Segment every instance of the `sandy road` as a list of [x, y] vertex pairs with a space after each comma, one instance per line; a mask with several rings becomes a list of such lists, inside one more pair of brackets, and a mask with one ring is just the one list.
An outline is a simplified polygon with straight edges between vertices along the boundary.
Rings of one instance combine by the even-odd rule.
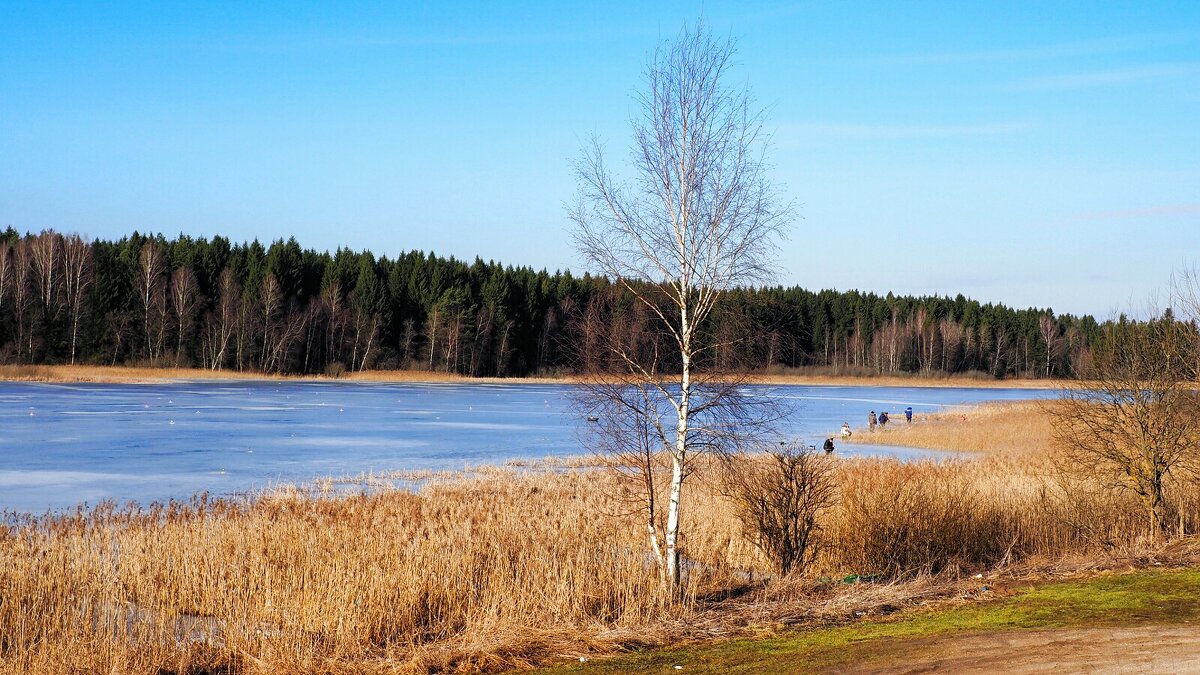
[[991, 632], [959, 634], [911, 640], [887, 640], [869, 658], [856, 664], [840, 666], [832, 672], [856, 673], [1200, 673], [1200, 626], [1155, 626]]

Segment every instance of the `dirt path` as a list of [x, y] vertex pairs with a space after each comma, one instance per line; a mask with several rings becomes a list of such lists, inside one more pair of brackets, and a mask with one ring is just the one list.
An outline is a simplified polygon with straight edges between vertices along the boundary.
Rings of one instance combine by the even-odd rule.
[[1164, 627], [1163, 626], [1043, 630], [1037, 631], [999, 631], [950, 635], [910, 640], [886, 640], [867, 660], [837, 667], [834, 671], [842, 673], [1142, 673], [1200, 673], [1200, 626]]

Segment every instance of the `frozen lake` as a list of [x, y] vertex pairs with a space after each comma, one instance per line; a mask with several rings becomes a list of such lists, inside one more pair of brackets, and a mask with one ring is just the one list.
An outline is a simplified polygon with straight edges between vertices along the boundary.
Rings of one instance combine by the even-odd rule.
[[[144, 502], [188, 497], [200, 491], [224, 495], [285, 482], [305, 482], [314, 478], [396, 470], [447, 469], [583, 453], [578, 432], [585, 422], [570, 410], [567, 385], [509, 384], [418, 384], [210, 381], [130, 385], [88, 384], [0, 383], [0, 510], [41, 512], [109, 498]], [[1053, 395], [1047, 391], [1010, 389], [771, 386], [771, 393], [799, 406], [784, 434], [817, 444], [848, 420], [854, 428], [865, 425], [868, 410], [888, 410], [902, 424], [904, 407], [911, 405], [918, 414], [981, 401], [1026, 399]], [[858, 445], [838, 451], [908, 457], [923, 451]]]

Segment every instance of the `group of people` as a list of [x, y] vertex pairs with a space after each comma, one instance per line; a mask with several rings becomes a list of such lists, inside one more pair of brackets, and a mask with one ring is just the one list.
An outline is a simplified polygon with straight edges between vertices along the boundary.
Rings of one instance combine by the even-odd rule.
[[[869, 414], [868, 419], [868, 425], [871, 432], [875, 431], [877, 425], [882, 429], [887, 425], [890, 420], [890, 413], [886, 411], [882, 412], [877, 416], [875, 411], [871, 410]], [[907, 423], [911, 425], [913, 417], [913, 408], [910, 406], [905, 409], [904, 414]]]
[[[889, 412], [885, 411], [878, 414], [873, 409], [868, 416], [868, 424], [870, 432], [874, 432], [877, 425], [882, 430], [890, 420]], [[840, 430], [840, 436], [842, 440], [849, 439], [853, 433], [848, 422], [844, 422]], [[835, 449], [833, 437], [826, 437], [823, 448], [827, 454], [832, 453]], [[907, 406], [904, 411], [904, 416], [907, 423], [911, 425], [913, 418], [913, 410], [911, 406]]]

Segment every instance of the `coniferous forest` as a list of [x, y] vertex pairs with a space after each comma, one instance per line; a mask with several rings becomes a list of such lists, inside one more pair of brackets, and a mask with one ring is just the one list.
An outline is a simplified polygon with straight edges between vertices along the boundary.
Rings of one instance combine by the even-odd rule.
[[[297, 374], [331, 374], [370, 369], [436, 370], [483, 377], [567, 374], [605, 368], [602, 350], [590, 348], [601, 331], [669, 373], [650, 312], [606, 279], [475, 260], [471, 263], [415, 251], [391, 258], [344, 249], [332, 253], [303, 249], [297, 241], [233, 243], [227, 239], [131, 235], [118, 241], [91, 240], [49, 231], [23, 236], [11, 227], [0, 233], [0, 363], [47, 364], [75, 363], [183, 367]], [[982, 377], [1070, 377], [1083, 366], [1102, 327], [1090, 316], [1055, 315], [1050, 309], [1017, 309], [962, 297], [915, 297], [783, 287], [733, 288], [710, 323], [709, 368], [769, 370], [815, 367], [842, 374], [977, 374]]]

